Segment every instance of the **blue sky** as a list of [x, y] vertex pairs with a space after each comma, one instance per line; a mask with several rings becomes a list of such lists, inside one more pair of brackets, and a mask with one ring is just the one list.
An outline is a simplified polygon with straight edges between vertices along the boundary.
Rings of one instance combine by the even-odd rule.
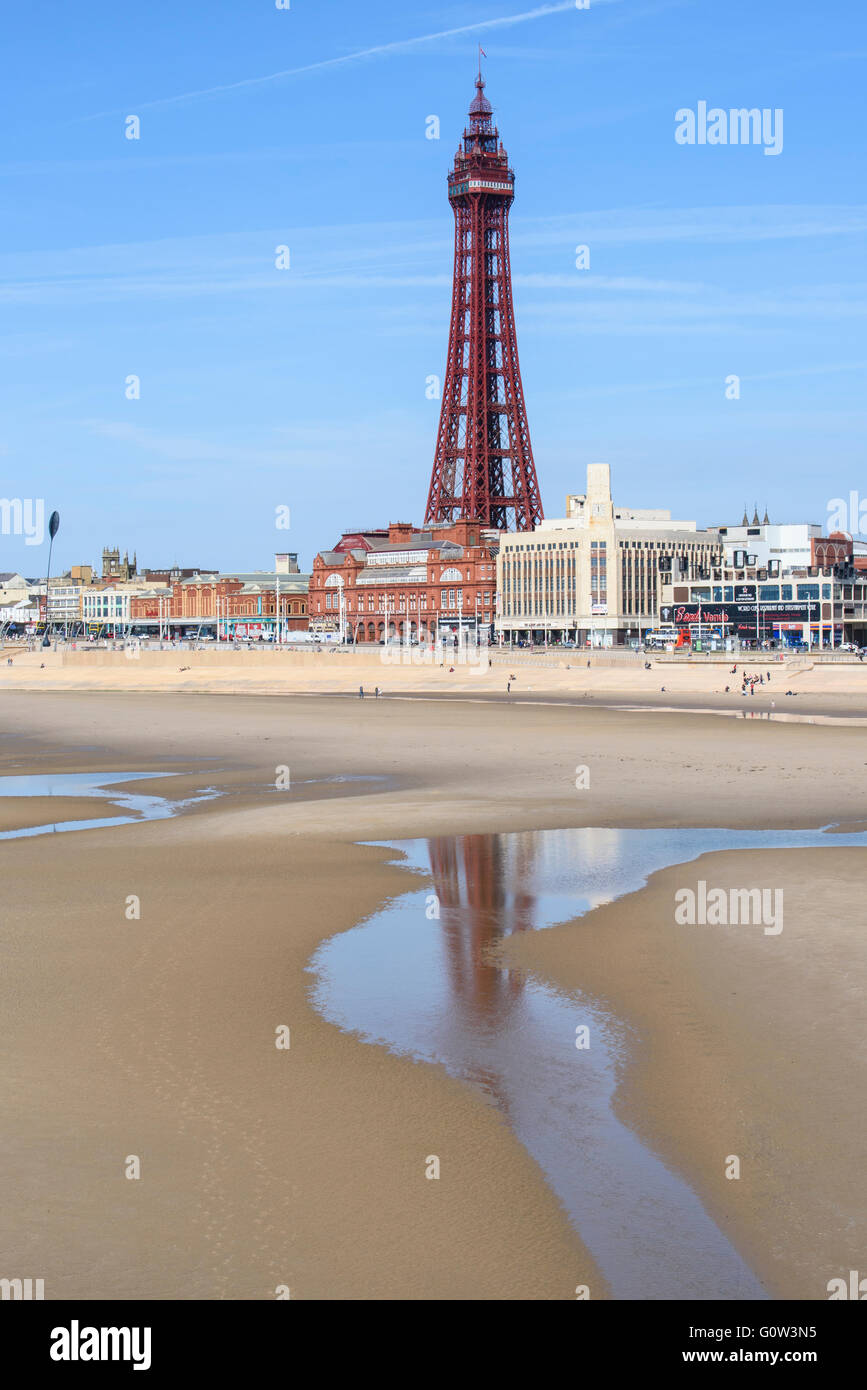
[[[345, 528], [423, 518], [440, 404], [425, 397], [426, 378], [445, 369], [454, 231], [445, 182], [472, 94], [477, 43], [485, 44], [487, 92], [518, 179], [510, 226], [519, 348], [534, 452], [546, 515], [562, 515], [566, 491], [582, 491], [587, 462], [610, 462], [616, 499], [711, 523], [739, 519], [744, 502], [769, 508], [773, 520], [825, 520], [828, 498], [867, 488], [864, 442], [867, 305], [863, 9], [846, 1], [591, 0], [589, 9], [519, 0], [467, 0], [460, 4], [295, 0], [283, 11], [270, 0], [150, 0], [146, 6], [49, 1], [6, 14], [0, 112], [0, 459], [3, 496], [42, 497], [63, 515], [55, 563], [95, 562], [105, 542], [137, 550], [140, 562], [267, 568], [276, 549], [297, 549], [305, 566]], [[784, 146], [778, 157], [751, 146], [680, 146], [674, 139], [676, 110], [708, 106], [783, 108]], [[45, 570], [42, 550], [0, 535], [0, 569]], [[575, 269], [576, 245], [590, 245], [590, 271]], [[275, 508], [291, 508], [291, 530], [275, 529]], [[726, 400], [725, 378], [741, 377], [741, 399]], [[126, 116], [140, 117], [140, 140], [125, 139]], [[427, 116], [440, 117], [441, 140], [425, 139]], [[124, 398], [129, 374], [141, 378], [141, 399]], [[274, 267], [277, 245], [290, 247], [290, 269]]]

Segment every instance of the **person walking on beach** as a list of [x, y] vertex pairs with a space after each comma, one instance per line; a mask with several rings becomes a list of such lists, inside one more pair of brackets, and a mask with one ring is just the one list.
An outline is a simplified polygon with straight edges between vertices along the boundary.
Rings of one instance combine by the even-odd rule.
[[364, 697], [364, 693], [363, 686], [362, 684], [359, 688], [359, 698], [363, 699]]
[[380, 690], [378, 686], [377, 687], [376, 685], [374, 695], [375, 693], [375, 698], [379, 698], [380, 694]]
[[511, 686], [511, 680], [507, 681], [507, 694], [510, 694]]

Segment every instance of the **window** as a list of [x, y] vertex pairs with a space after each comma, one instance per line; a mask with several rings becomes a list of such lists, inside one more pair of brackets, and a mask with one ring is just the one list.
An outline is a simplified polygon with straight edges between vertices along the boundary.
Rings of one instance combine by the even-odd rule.
[[759, 598], [762, 600], [780, 600], [780, 589], [779, 585], [759, 585]]
[[823, 584], [822, 589], [822, 598], [827, 600], [831, 598], [831, 588], [830, 584]]
[[819, 599], [819, 584], [797, 584], [797, 597], [799, 600], [808, 599]]
[[785, 584], [781, 586], [781, 598], [783, 601], [792, 600], [793, 594], [793, 588], [791, 584]]

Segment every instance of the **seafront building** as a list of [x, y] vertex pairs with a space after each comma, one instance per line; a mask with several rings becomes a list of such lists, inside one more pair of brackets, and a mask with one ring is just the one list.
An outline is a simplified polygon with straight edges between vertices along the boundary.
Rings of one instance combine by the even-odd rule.
[[666, 509], [633, 509], [613, 503], [609, 465], [598, 463], [587, 466], [587, 493], [567, 496], [565, 518], [544, 520], [532, 531], [501, 536], [497, 561], [496, 635], [504, 640], [570, 642], [597, 647], [614, 647], [637, 641], [658, 623], [661, 575], [667, 572], [687, 580], [704, 580], [723, 555], [719, 532], [699, 529], [694, 521], [675, 520]]
[[300, 573], [297, 554], [285, 552], [276, 556], [273, 570], [225, 573], [176, 566], [163, 570], [138, 571], [135, 560], [120, 559], [118, 550], [103, 551], [103, 574], [97, 578], [89, 565], [80, 565], [46, 583], [46, 579], [30, 580], [14, 573], [0, 574], [0, 625], [8, 634], [30, 636], [42, 632], [47, 618], [48, 626], [70, 637], [98, 638], [134, 635], [209, 636], [223, 639], [272, 640], [307, 630], [308, 575]]
[[[660, 622], [695, 644], [719, 641], [756, 646], [807, 646], [811, 648], [836, 648], [845, 643], [867, 646], [867, 572], [858, 568], [853, 538], [838, 532], [823, 538], [818, 527], [798, 526], [775, 527], [765, 524], [766, 536], [751, 532], [724, 544], [724, 561], [712, 566], [708, 576], [690, 580], [666, 574], [661, 585]], [[807, 562], [784, 565], [778, 557], [783, 547], [769, 544], [783, 532], [809, 541], [797, 556]]]
[[821, 526], [814, 523], [771, 524], [766, 512], [761, 522], [756, 509], [750, 522], [745, 511], [740, 525], [722, 525], [717, 528], [726, 556], [726, 563], [735, 568], [743, 568], [746, 563], [758, 568], [777, 567], [784, 570], [835, 564], [844, 561], [851, 561], [855, 568], [867, 568], [867, 543], [842, 532], [834, 532], [828, 537]]
[[218, 573], [201, 573], [175, 581], [164, 589], [155, 588], [131, 600], [130, 621], [132, 631], [142, 633], [158, 631], [164, 635], [196, 635], [215, 636], [221, 639], [276, 640], [307, 629], [307, 599], [309, 576], [299, 572], [296, 553], [283, 553], [275, 557], [274, 569], [269, 571]]
[[493, 620], [496, 576], [496, 548], [501, 536], [473, 521], [458, 521], [451, 525], [417, 528], [406, 522], [392, 523], [387, 530], [345, 531], [332, 550], [320, 552], [314, 559], [310, 581], [310, 632], [343, 634], [351, 641], [373, 643], [395, 636], [421, 639], [455, 635], [461, 630], [490, 634]]
[[23, 630], [36, 618], [38, 611], [35, 599], [31, 595], [31, 586], [29, 581], [17, 572], [0, 572], [0, 631]]

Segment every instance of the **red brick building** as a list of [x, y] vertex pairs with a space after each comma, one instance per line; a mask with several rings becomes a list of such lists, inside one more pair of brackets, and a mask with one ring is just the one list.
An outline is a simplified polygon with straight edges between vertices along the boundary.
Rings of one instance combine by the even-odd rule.
[[838, 565], [848, 566], [857, 571], [867, 570], [867, 555], [855, 554], [853, 537], [846, 532], [834, 531], [827, 537], [811, 537], [811, 566], [817, 569], [829, 570]]
[[280, 631], [306, 631], [308, 626], [307, 593], [308, 577], [295, 571], [285, 572], [255, 572], [247, 574], [201, 574], [174, 582], [170, 588], [130, 597], [130, 623], [152, 623], [161, 619], [171, 630], [185, 630], [198, 625], [213, 627], [219, 622], [221, 635], [251, 637], [274, 633], [279, 588]]
[[497, 533], [483, 528], [478, 521], [461, 520], [451, 524], [415, 528], [409, 523], [392, 523], [387, 530], [345, 532], [332, 551], [323, 551], [314, 558], [309, 589], [310, 630], [338, 631], [344, 618], [348, 637], [357, 642], [379, 642], [387, 636], [416, 636], [420, 638], [456, 633], [459, 628], [483, 631], [491, 627], [496, 613], [495, 597]]

